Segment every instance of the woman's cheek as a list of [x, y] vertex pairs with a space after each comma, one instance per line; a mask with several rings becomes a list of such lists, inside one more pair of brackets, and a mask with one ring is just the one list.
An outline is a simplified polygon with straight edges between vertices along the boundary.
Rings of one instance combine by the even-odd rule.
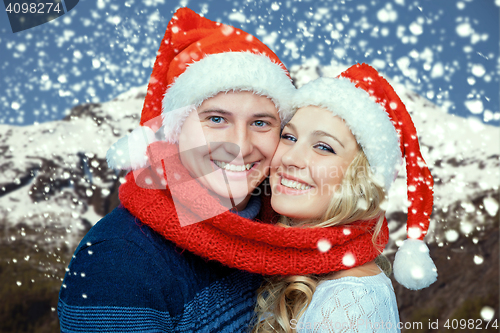
[[284, 149], [283, 144], [280, 143], [274, 153], [273, 158], [272, 156], [271, 166], [273, 170], [270, 172], [277, 171], [277, 169], [281, 164], [281, 160], [284, 153]]

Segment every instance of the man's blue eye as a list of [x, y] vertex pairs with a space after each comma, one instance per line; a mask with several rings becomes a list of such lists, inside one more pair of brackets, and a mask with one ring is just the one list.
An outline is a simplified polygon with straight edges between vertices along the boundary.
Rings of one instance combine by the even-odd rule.
[[260, 121], [255, 121], [254, 124], [259, 127], [262, 127], [266, 125], [266, 122], [264, 121], [258, 120]]
[[222, 122], [222, 117], [217, 116], [213, 116], [209, 118], [211, 121], [218, 124]]

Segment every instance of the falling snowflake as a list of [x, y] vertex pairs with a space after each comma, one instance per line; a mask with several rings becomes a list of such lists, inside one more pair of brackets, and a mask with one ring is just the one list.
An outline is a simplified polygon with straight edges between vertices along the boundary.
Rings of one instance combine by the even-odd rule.
[[317, 247], [319, 251], [325, 253], [323, 252], [328, 252], [331, 248], [331, 242], [326, 239], [320, 239], [317, 243]]
[[353, 254], [351, 253], [346, 253], [343, 257], [342, 261], [345, 266], [349, 267], [353, 266], [356, 262], [356, 260]]

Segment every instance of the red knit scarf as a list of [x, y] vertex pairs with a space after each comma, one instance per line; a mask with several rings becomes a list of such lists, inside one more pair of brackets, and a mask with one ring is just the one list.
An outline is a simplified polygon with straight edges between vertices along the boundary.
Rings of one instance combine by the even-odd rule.
[[[178, 156], [178, 146], [156, 141], [148, 147], [149, 162], [152, 166], [127, 174], [125, 183], [119, 187], [119, 197], [122, 204], [137, 218], [157, 232], [180, 247], [207, 259], [216, 260], [230, 267], [266, 275], [291, 275], [320, 274], [347, 269], [372, 261], [379, 253], [372, 243], [372, 229], [377, 221], [361, 221], [347, 225], [323, 228], [286, 228], [275, 225], [277, 216], [270, 206], [270, 197], [262, 195], [262, 208], [257, 221], [246, 219], [228, 211], [197, 182], [193, 179], [182, 165]], [[385, 221], [376, 243], [385, 245], [388, 241], [388, 232], [387, 221]], [[318, 243], [332, 245], [326, 253], [319, 250]], [[180, 225], [178, 215], [184, 221], [203, 221], [184, 226]], [[164, 183], [168, 178], [168, 188]]]

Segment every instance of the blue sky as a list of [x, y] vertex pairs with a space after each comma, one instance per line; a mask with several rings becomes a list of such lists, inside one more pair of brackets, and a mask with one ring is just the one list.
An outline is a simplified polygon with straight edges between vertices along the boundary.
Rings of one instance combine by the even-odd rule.
[[0, 12], [0, 124], [24, 125], [60, 119], [75, 105], [91, 102], [104, 102], [133, 87], [147, 83], [159, 44], [173, 12], [180, 6], [187, 6], [211, 19], [236, 26], [257, 36], [271, 47], [288, 67], [315, 56], [321, 64], [339, 63], [350, 65], [360, 61], [371, 64], [389, 78], [402, 83], [452, 113], [464, 117], [476, 117], [489, 124], [498, 126], [500, 122], [499, 103], [499, 18], [500, 0], [464, 0], [460, 1], [440, 0], [403, 0], [261, 1], [235, 0], [231, 1], [155, 0], [81, 0], [73, 10], [53, 21], [18, 33], [12, 33], [6, 13]]

